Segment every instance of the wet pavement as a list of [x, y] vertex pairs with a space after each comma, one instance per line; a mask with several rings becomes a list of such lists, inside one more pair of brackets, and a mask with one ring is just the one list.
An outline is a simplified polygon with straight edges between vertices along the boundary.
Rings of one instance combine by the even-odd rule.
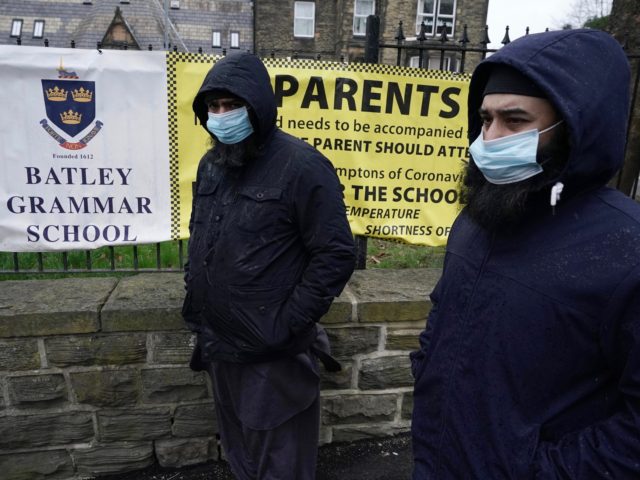
[[[320, 447], [316, 480], [407, 480], [411, 479], [412, 461], [410, 435], [406, 434], [387, 438], [366, 440], [348, 443], [326, 445]], [[156, 466], [144, 470], [100, 477], [96, 480], [236, 480], [223, 460], [192, 467], [186, 467], [178, 469], [166, 469]]]

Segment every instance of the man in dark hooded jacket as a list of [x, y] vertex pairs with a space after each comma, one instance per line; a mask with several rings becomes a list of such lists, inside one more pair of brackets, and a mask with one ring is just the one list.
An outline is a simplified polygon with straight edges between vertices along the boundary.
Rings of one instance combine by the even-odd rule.
[[206, 370], [211, 374], [222, 445], [234, 474], [241, 480], [269, 479], [298, 480], [315, 478], [319, 420], [319, 377], [316, 355], [331, 369], [340, 367], [329, 355], [327, 335], [317, 323], [327, 311], [334, 297], [339, 295], [354, 269], [353, 239], [346, 217], [340, 184], [331, 163], [314, 148], [276, 128], [276, 103], [267, 70], [255, 55], [239, 54], [220, 59], [208, 73], [193, 102], [194, 112], [215, 143], [200, 161], [194, 192], [183, 317], [198, 337], [191, 364], [194, 370]]
[[412, 353], [412, 368], [415, 379], [413, 421], [414, 479], [640, 479], [640, 205], [605, 185], [622, 165], [629, 105], [629, 65], [621, 48], [609, 34], [594, 30], [571, 30], [530, 35], [514, 41], [481, 63], [472, 75], [469, 97], [469, 135], [472, 142], [464, 187], [468, 202], [451, 230], [442, 277], [431, 296], [433, 306], [417, 352]]

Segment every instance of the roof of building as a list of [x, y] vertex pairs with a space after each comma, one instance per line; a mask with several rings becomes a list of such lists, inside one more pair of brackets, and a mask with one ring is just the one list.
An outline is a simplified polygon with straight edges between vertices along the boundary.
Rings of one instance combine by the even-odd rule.
[[[122, 20], [141, 49], [163, 49], [165, 41], [164, 0], [137, 0], [124, 3], [120, 0], [72, 1], [10, 0], [0, 5], [0, 44], [16, 44], [18, 39], [10, 37], [12, 19], [22, 19], [24, 23], [20, 40], [22, 45], [43, 45], [46, 38], [52, 47], [70, 47], [72, 40], [77, 48], [95, 48], [98, 42], [102, 42], [116, 16], [116, 9], [120, 9]], [[224, 32], [231, 30], [244, 30], [252, 28], [252, 16], [249, 0], [219, 1], [216, 9], [210, 8], [207, 1], [198, 8], [168, 9], [167, 34], [168, 48], [176, 47], [181, 51], [196, 51], [200, 48], [211, 51], [211, 32], [214, 28]], [[33, 38], [34, 20], [45, 20], [44, 38]], [[240, 48], [250, 48], [251, 40], [248, 35], [242, 35]]]

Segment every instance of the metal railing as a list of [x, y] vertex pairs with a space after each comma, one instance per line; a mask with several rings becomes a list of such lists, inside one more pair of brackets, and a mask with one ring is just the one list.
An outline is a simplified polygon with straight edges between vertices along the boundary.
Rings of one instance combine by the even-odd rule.
[[186, 261], [186, 242], [181, 240], [142, 245], [110, 246], [92, 250], [87, 250], [52, 252], [0, 252], [0, 274], [50, 274], [101, 273], [116, 272], [123, 273], [146, 272], [183, 272]]

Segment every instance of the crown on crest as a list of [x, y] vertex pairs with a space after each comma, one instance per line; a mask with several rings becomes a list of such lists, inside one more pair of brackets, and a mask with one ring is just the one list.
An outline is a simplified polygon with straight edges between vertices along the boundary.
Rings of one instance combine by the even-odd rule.
[[92, 98], [93, 92], [89, 90], [85, 90], [82, 86], [80, 89], [73, 90], [71, 93], [74, 101], [79, 102], [91, 102]]
[[68, 124], [75, 125], [80, 124], [82, 119], [82, 114], [75, 112], [70, 109], [69, 110], [60, 114], [61, 120], [64, 124]]
[[58, 85], [53, 88], [47, 89], [45, 92], [48, 100], [53, 101], [66, 101], [68, 94], [66, 90], [62, 88], [58, 88]]

